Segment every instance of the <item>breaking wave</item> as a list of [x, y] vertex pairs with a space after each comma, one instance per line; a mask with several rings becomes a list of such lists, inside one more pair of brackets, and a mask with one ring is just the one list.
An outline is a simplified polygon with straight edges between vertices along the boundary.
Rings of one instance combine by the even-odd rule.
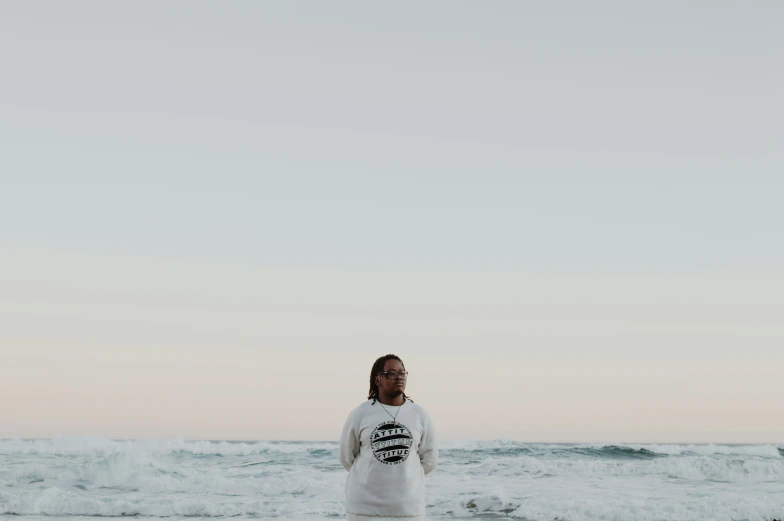
[[[538, 521], [596, 521], [705, 521], [767, 521], [784, 515], [784, 458], [776, 445], [622, 444], [528, 444], [507, 440], [442, 442], [439, 468], [428, 476], [428, 516], [434, 520], [504, 518]], [[336, 442], [207, 441], [171, 440], [116, 440], [97, 438], [56, 438], [49, 440], [0, 440], [0, 515], [31, 516], [108, 516], [146, 518], [247, 517], [318, 521], [343, 517], [344, 471], [337, 461]]]

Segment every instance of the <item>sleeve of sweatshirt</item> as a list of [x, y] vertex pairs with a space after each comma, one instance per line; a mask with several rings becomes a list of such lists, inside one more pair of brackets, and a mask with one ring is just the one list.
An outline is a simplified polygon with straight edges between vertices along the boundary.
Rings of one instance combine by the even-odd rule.
[[438, 444], [435, 429], [432, 421], [429, 415], [425, 413], [424, 431], [422, 437], [419, 447], [418, 452], [425, 474], [429, 473], [435, 469], [437, 465], [438, 453]]
[[355, 418], [355, 411], [352, 411], [347, 418], [342, 431], [339, 443], [339, 459], [343, 467], [349, 472], [357, 455], [359, 453], [360, 445], [359, 435]]

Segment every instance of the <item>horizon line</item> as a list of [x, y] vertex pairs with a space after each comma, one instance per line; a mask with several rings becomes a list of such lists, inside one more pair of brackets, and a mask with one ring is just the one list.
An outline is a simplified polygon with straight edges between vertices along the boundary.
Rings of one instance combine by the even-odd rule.
[[[729, 446], [752, 445], [774, 445], [784, 447], [784, 441], [750, 442], [726, 442], [704, 441], [697, 442], [677, 441], [560, 441], [525, 441], [506, 438], [477, 439], [473, 438], [453, 438], [440, 440], [439, 443], [468, 441], [473, 442], [491, 442], [495, 441], [514, 442], [523, 444], [542, 445], [608, 444], [606, 445], [618, 444], [687, 445], [722, 445]], [[313, 440], [291, 439], [215, 439], [173, 438], [125, 438], [105, 437], [94, 435], [82, 435], [80, 436], [55, 436], [44, 438], [28, 437], [0, 438], [0, 441], [47, 441], [55, 439], [87, 439], [92, 438], [113, 441], [141, 441], [145, 440], [158, 441], [207, 442], [214, 443], [220, 442], [249, 443], [267, 442], [278, 443], [338, 443], [338, 440]]]

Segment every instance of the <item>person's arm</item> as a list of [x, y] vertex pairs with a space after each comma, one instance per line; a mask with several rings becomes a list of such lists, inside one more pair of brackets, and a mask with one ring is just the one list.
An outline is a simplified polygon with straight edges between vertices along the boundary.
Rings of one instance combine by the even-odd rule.
[[438, 446], [435, 429], [432, 421], [429, 415], [425, 412], [424, 430], [421, 441], [419, 445], [418, 452], [425, 475], [429, 473], [435, 469], [437, 465], [438, 453]]
[[341, 435], [339, 445], [339, 459], [344, 468], [349, 471], [359, 451], [359, 447], [360, 443], [358, 430], [355, 422], [354, 411], [348, 417], [344, 425]]

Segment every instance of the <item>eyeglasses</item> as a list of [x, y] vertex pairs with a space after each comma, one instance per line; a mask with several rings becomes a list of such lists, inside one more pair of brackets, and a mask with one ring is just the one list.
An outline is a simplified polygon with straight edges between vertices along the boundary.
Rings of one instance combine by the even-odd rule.
[[393, 371], [386, 371], [379, 373], [382, 375], [386, 378], [389, 379], [403, 379], [403, 380], [407, 379], [407, 377], [409, 373], [406, 371], [401, 372]]

